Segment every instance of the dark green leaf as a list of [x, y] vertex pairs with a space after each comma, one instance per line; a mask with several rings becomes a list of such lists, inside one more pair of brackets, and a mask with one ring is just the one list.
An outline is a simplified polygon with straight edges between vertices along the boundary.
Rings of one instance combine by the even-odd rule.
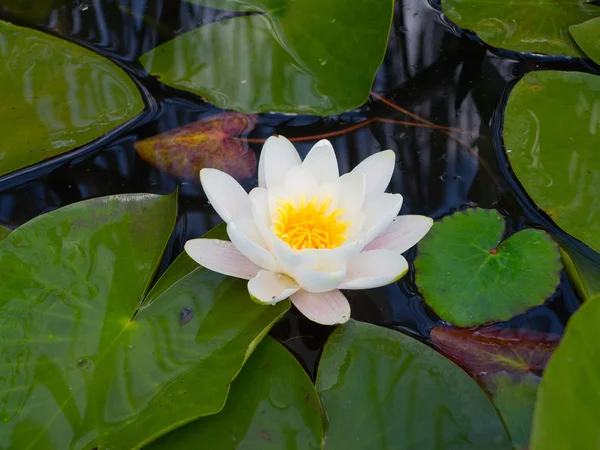
[[445, 217], [442, 221], [435, 223], [428, 235], [419, 243], [418, 254], [415, 264], [416, 282], [427, 303], [442, 319], [462, 327], [477, 325], [489, 322], [506, 320], [544, 302], [554, 291], [560, 280], [561, 263], [558, 247], [548, 234], [540, 230], [528, 229], [520, 231], [500, 244], [505, 228], [504, 219], [496, 210], [470, 209]]
[[581, 24], [569, 26], [569, 30], [576, 42], [586, 55], [599, 65], [600, 63], [600, 17], [586, 21]]
[[0, 131], [2, 135], [0, 146], [0, 176], [67, 152], [105, 135], [112, 130], [132, 119], [144, 109], [144, 102], [135, 84], [124, 71], [108, 60], [80, 46], [41, 32], [0, 21], [0, 60], [4, 61], [0, 71], [0, 95], [2, 102], [0, 109]]
[[259, 345], [233, 383], [225, 408], [219, 414], [202, 419], [175, 430], [149, 446], [147, 450], [170, 449], [188, 450], [201, 447], [213, 450], [227, 449], [286, 450], [299, 450], [320, 449], [323, 429], [319, 399], [310, 379], [292, 355], [280, 344], [267, 336]]
[[588, 301], [571, 317], [561, 344], [549, 362], [540, 385], [534, 418], [531, 450], [597, 449], [600, 441], [600, 428], [598, 424], [598, 411], [600, 404], [600, 390], [598, 386], [598, 375], [600, 371], [600, 341], [598, 337], [598, 325], [600, 321], [600, 302], [597, 297]]
[[365, 0], [349, 3], [343, 0], [305, 0], [301, 1], [287, 0], [259, 1], [230, 1], [218, 7], [259, 11], [259, 14], [239, 16], [203, 26], [177, 37], [142, 56], [141, 61], [146, 69], [166, 84], [203, 96], [218, 107], [247, 113], [268, 112], [307, 113], [321, 115], [335, 115], [362, 105], [368, 98], [373, 80], [385, 53], [393, 11], [393, 0]]
[[443, 11], [454, 22], [461, 27], [475, 31], [483, 41], [492, 46], [523, 52], [550, 54], [580, 57], [584, 55], [568, 33], [569, 26], [600, 16], [600, 10], [597, 6], [576, 0], [538, 0], [534, 1], [512, 0], [442, 0]]
[[[134, 315], [150, 283], [174, 224], [176, 209], [176, 196], [132, 194], [85, 201], [38, 217], [14, 231], [0, 243], [0, 264], [11, 269], [0, 273], [0, 317], [2, 365], [0, 369], [0, 442], [8, 448], [55, 449], [72, 448], [135, 449], [172, 429], [198, 417], [219, 411], [225, 402], [229, 384], [262, 336], [289, 306], [260, 307], [249, 299], [245, 283], [200, 269], [195, 270], [154, 296]], [[184, 307], [192, 311], [188, 322], [181, 326], [181, 314]]]
[[582, 299], [588, 300], [596, 296], [600, 296], [600, 265], [579, 252], [575, 248], [565, 246], [560, 248], [563, 263], [569, 279]]
[[600, 101], [600, 76], [576, 72], [538, 71], [527, 74], [517, 83], [510, 94], [505, 114], [503, 133], [505, 147], [513, 171], [535, 204], [546, 212], [561, 229], [585, 243], [596, 251], [600, 251], [600, 204], [597, 200], [600, 193], [600, 116], [598, 108]]
[[395, 331], [351, 320], [334, 331], [326, 345], [318, 370], [317, 385], [326, 416], [325, 450], [370, 450], [377, 449], [418, 450], [436, 449], [453, 450], [510, 449], [510, 441], [491, 403], [474, 381], [457, 366], [424, 344]]

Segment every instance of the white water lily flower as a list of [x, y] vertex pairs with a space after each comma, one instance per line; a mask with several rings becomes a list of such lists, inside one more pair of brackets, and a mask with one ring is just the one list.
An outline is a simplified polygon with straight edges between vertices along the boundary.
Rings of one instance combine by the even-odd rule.
[[390, 150], [377, 153], [364, 160], [351, 172], [340, 176], [336, 157], [329, 140], [316, 143], [302, 162], [293, 145], [285, 137], [273, 136], [265, 142], [259, 162], [259, 186], [248, 194], [230, 175], [215, 169], [203, 169], [200, 173], [201, 183], [211, 204], [227, 225], [227, 233], [232, 242], [209, 239], [194, 239], [186, 242], [185, 249], [191, 258], [208, 269], [238, 278], [248, 279], [248, 291], [253, 299], [262, 304], [273, 304], [290, 297], [294, 305], [309, 319], [322, 324], [330, 325], [347, 321], [350, 316], [350, 305], [339, 289], [363, 289], [379, 287], [394, 282], [407, 273], [408, 265], [402, 253], [417, 243], [431, 228], [433, 221], [428, 217], [416, 215], [398, 216], [403, 196], [384, 192], [390, 181], [395, 164], [395, 153]]

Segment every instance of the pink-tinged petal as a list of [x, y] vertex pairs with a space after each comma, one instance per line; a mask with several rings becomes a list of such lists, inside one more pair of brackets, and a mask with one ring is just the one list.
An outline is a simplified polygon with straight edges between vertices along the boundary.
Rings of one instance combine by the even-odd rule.
[[259, 187], [269, 188], [283, 184], [286, 178], [287, 173], [293, 168], [301, 164], [301, 160], [294, 146], [289, 140], [279, 135], [275, 135], [268, 138], [262, 149], [259, 161], [258, 177]]
[[325, 325], [343, 324], [350, 318], [350, 306], [344, 295], [338, 290], [334, 290], [322, 293], [312, 293], [301, 290], [291, 296], [291, 301], [302, 314], [312, 321]]
[[333, 270], [315, 270], [304, 267], [298, 267], [287, 273], [294, 278], [296, 282], [303, 290], [314, 293], [323, 293], [337, 288], [344, 279], [346, 275], [346, 264], [340, 261], [340, 265]]
[[227, 224], [227, 232], [229, 237], [238, 250], [251, 261], [262, 268], [274, 271], [278, 271], [278, 265], [274, 257], [266, 248], [263, 240], [251, 216], [236, 217]]
[[387, 150], [381, 152], [375, 153], [364, 160], [354, 168], [352, 172], [361, 172], [365, 174], [366, 178], [366, 195], [370, 196], [384, 193], [391, 180], [396, 161], [395, 153], [391, 150]]
[[249, 281], [248, 286], [249, 293], [255, 302], [262, 304], [274, 304], [289, 297], [299, 290], [299, 286], [290, 278], [285, 275], [265, 270], [261, 270], [254, 278]]
[[366, 219], [363, 228], [366, 235], [365, 240], [367, 244], [389, 227], [398, 214], [401, 208], [403, 199], [400, 194], [391, 194], [385, 193], [366, 200], [363, 211], [366, 215]]
[[238, 182], [232, 177], [224, 172], [214, 169], [202, 169], [200, 172], [200, 178], [202, 186], [211, 204], [219, 216], [227, 223], [236, 215], [250, 214], [250, 203], [248, 195]]
[[339, 172], [337, 160], [334, 150], [331, 144], [328, 140], [324, 139], [315, 144], [309, 152], [303, 162], [302, 167], [306, 168], [320, 184], [336, 181], [339, 176]]
[[343, 283], [338, 287], [341, 289], [369, 289], [387, 285], [398, 280], [408, 272], [408, 264], [405, 258], [401, 255], [391, 250], [373, 250], [360, 253], [357, 257], [348, 263], [346, 277]]
[[231, 242], [213, 239], [193, 239], [186, 242], [184, 247], [187, 254], [195, 261], [202, 266], [210, 270], [230, 276], [249, 280], [255, 277], [261, 269], [242, 254]]
[[390, 226], [366, 246], [363, 250], [389, 249], [401, 254], [419, 242], [427, 233], [433, 224], [433, 220], [429, 217], [418, 215], [405, 215], [403, 216], [398, 216]]

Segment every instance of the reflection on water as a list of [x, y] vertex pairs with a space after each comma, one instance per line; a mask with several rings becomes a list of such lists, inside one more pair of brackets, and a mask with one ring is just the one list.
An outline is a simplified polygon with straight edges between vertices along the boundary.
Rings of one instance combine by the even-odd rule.
[[[388, 100], [432, 123], [465, 131], [451, 132], [424, 127], [374, 121], [367, 126], [331, 139], [343, 173], [372, 153], [389, 147], [397, 153], [397, 165], [389, 190], [402, 193], [405, 199], [401, 213], [424, 214], [437, 218], [467, 206], [498, 208], [508, 216], [509, 231], [531, 226], [552, 226], [528, 201], [510, 177], [495, 138], [499, 116], [496, 109], [510, 83], [525, 72], [539, 67], [548, 68], [578, 67], [579, 62], [513, 60], [488, 51], [479, 43], [455, 33], [442, 19], [440, 11], [423, 0], [396, 1], [394, 19], [386, 57], [376, 77], [373, 90]], [[158, 113], [129, 131], [118, 134], [107, 144], [86, 155], [47, 169], [46, 173], [30, 174], [0, 186], [0, 221], [14, 227], [39, 214], [82, 199], [121, 192], [171, 192], [178, 184], [180, 213], [175, 236], [167, 252], [169, 259], [179, 253], [185, 240], [199, 236], [219, 221], [197, 183], [184, 181], [159, 171], [142, 160], [134, 149], [135, 142], [222, 112], [196, 97], [167, 87], [145, 74], [138, 60], [141, 55], [176, 36], [199, 26], [237, 15], [178, 1], [114, 1], [84, 0], [54, 9], [39, 27], [83, 43], [101, 53], [126, 64], [158, 103]], [[412, 273], [395, 285], [349, 295], [355, 318], [395, 327], [424, 338], [438, 321], [418, 296]], [[258, 139], [277, 133], [292, 137], [331, 133], [370, 119], [381, 118], [414, 123], [416, 119], [372, 97], [363, 107], [340, 115], [326, 118], [272, 114], [261, 115], [250, 137]], [[331, 330], [307, 321], [292, 311], [271, 333], [300, 356], [312, 374], [316, 357]], [[543, 331], [561, 333], [569, 315], [579, 304], [564, 276], [560, 287], [548, 303], [510, 321], [509, 326], [524, 326]], [[299, 151], [303, 157], [314, 142], [298, 143]], [[255, 178], [248, 178], [241, 183], [249, 190], [257, 184]], [[251, 148], [258, 155], [261, 145], [252, 143]], [[415, 257], [413, 248], [407, 255], [410, 262]]]

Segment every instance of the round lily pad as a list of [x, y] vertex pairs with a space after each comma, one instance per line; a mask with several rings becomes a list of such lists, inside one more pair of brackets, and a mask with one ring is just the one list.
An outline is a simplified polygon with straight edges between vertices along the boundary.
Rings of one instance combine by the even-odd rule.
[[418, 246], [418, 256], [415, 262], [416, 282], [427, 303], [442, 319], [459, 326], [465, 327], [506, 320], [544, 302], [554, 291], [559, 282], [561, 267], [560, 254], [557, 245], [545, 231], [529, 229], [518, 232], [500, 244], [505, 227], [504, 219], [496, 210], [470, 209], [449, 216], [434, 225], [429, 233]]
[[539, 71], [525, 75], [515, 86], [510, 94], [505, 114], [503, 132], [504, 143], [512, 170], [528, 194], [538, 207], [544, 210], [561, 229], [585, 243], [596, 251], [600, 251], [600, 204], [597, 200], [600, 192], [600, 116], [598, 107], [600, 102], [600, 76], [577, 72], [549, 71]]

